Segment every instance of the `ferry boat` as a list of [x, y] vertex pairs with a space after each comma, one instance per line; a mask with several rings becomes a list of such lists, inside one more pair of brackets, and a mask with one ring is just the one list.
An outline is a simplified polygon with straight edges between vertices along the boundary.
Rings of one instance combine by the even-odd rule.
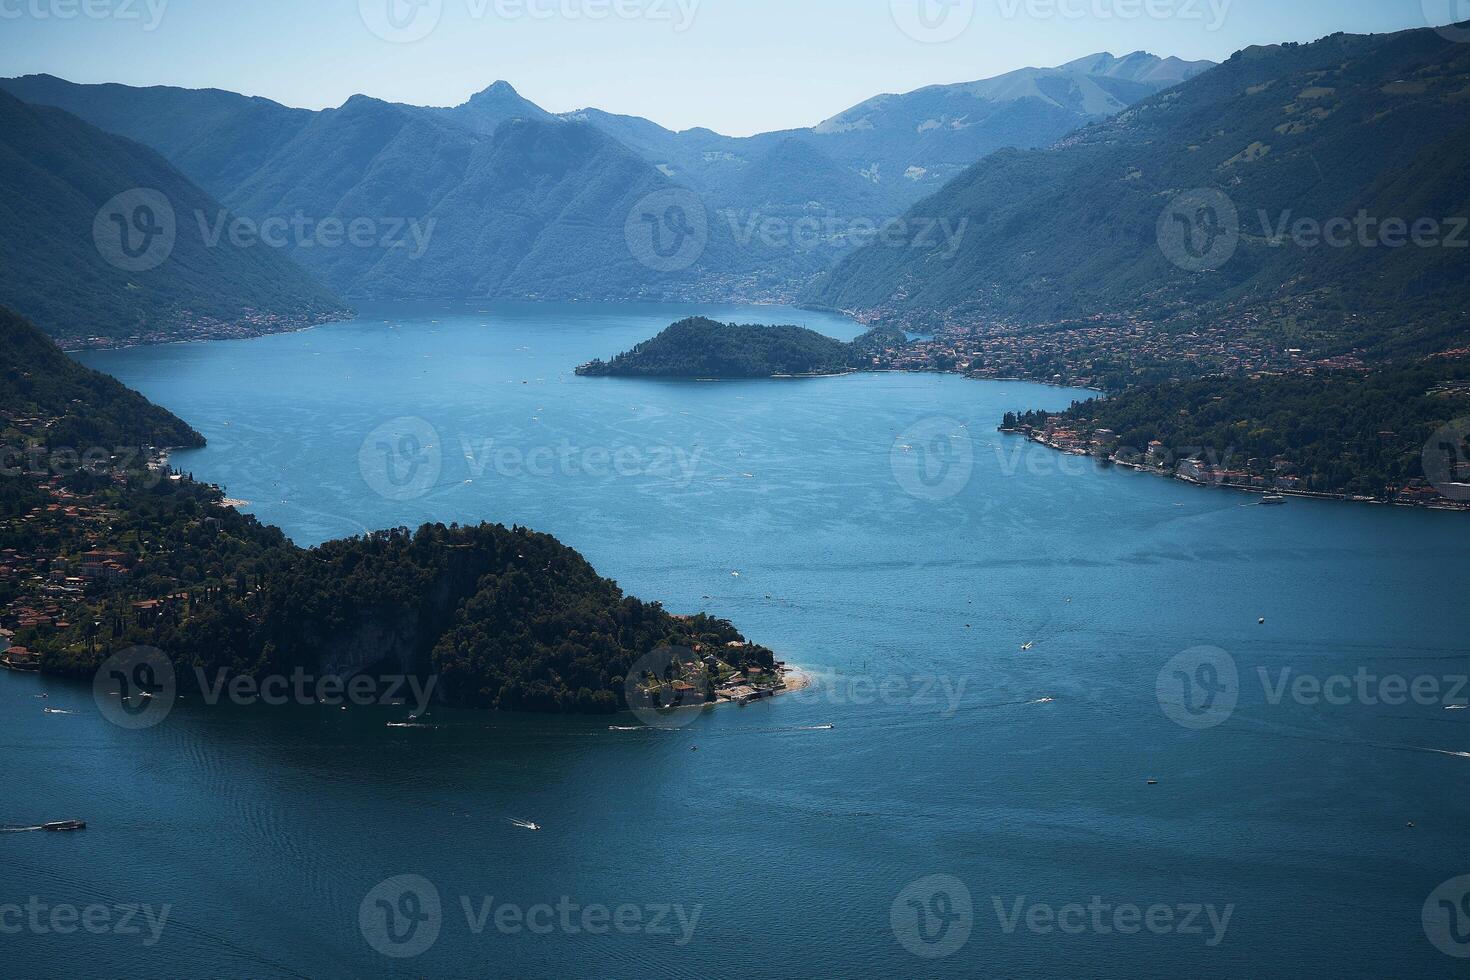
[[1262, 497], [1261, 504], [1265, 506], [1280, 506], [1287, 504], [1287, 499], [1284, 495], [1278, 494], [1269, 494]]
[[86, 822], [77, 820], [67, 820], [48, 823], [41, 825], [41, 830], [52, 832], [56, 832], [77, 831], [86, 829]]

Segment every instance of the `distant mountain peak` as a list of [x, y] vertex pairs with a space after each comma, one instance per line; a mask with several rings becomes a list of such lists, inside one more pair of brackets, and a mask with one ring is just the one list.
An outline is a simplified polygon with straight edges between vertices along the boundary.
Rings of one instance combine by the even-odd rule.
[[[1146, 91], [1155, 91], [1182, 82], [1214, 66], [1212, 62], [1186, 62], [1176, 58], [1163, 59], [1146, 51], [1136, 51], [1121, 57], [1103, 51], [1051, 68], [1024, 68], [970, 83], [930, 86], [902, 95], [880, 95], [819, 124], [814, 131], [821, 136], [883, 129], [898, 115], [905, 129], [915, 121], [907, 116], [918, 110], [927, 129], [958, 123], [965, 126], [964, 111], [955, 101], [966, 97], [978, 103], [1001, 104], [1031, 99], [1079, 112], [1084, 116], [1096, 118], [1114, 113]], [[1146, 87], [1128, 98], [1117, 93], [1126, 82]]]
[[472, 95], [468, 101], [472, 103], [486, 99], [507, 98], [522, 99], [519, 93], [512, 84], [504, 80], [497, 80], [486, 88]]

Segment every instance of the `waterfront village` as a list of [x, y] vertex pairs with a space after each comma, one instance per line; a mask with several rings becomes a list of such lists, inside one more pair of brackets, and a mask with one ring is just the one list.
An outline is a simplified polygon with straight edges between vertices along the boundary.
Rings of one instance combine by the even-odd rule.
[[1246, 459], [1241, 466], [1220, 465], [1196, 455], [1178, 459], [1163, 442], [1155, 440], [1140, 449], [1121, 446], [1117, 432], [1106, 428], [1088, 429], [1060, 424], [1051, 418], [1042, 426], [1021, 423], [1011, 415], [999, 431], [1023, 436], [1048, 448], [1071, 455], [1096, 457], [1103, 465], [1114, 465], [1195, 484], [1275, 495], [1291, 495], [1368, 503], [1384, 503], [1449, 510], [1470, 510], [1470, 504], [1447, 498], [1421, 476], [1387, 488], [1386, 499], [1312, 490], [1300, 474], [1300, 466], [1284, 454], [1267, 459]]
[[[21, 476], [26, 493], [0, 502], [0, 576], [0, 665], [21, 671], [40, 669], [37, 647], [68, 633], [93, 643], [102, 624], [91, 621], [90, 603], [126, 587], [140, 565], [140, 554], [150, 543], [127, 534], [120, 541], [116, 527], [123, 515], [111, 504], [117, 491], [182, 476], [170, 471], [164, 450], [146, 450], [142, 458], [129, 451], [88, 460], [84, 467], [94, 478], [91, 491], [82, 490], [59, 469], [81, 469], [79, 461], [60, 465], [54, 456], [7, 448], [6, 473]], [[190, 599], [186, 592], [139, 599], [129, 605], [134, 622], [144, 623], [168, 612], [182, 612]], [[9, 419], [10, 430], [42, 432], [56, 420]]]
[[[670, 708], [694, 707], [718, 703], [747, 704], [798, 689], [800, 685], [794, 670], [782, 661], [773, 661], [768, 668], [755, 656], [759, 648], [749, 643], [730, 641], [719, 651], [700, 644], [678, 651], [660, 677], [649, 674], [644, 677], [643, 693], [650, 703]], [[674, 616], [675, 619], [688, 620], [688, 616]]]
[[1364, 363], [1355, 353], [1317, 358], [1300, 349], [1286, 348], [1256, 336], [1264, 321], [1256, 314], [1243, 313], [1232, 319], [1190, 324], [1186, 329], [1162, 330], [1156, 322], [1139, 316], [1101, 315], [1040, 326], [1011, 324], [1001, 321], [983, 324], [948, 324], [917, 336], [905, 346], [891, 346], [873, 352], [871, 367], [878, 370], [944, 371], [990, 380], [1019, 380], [1099, 390], [1119, 390], [1134, 383], [1162, 380], [1168, 377], [1352, 369], [1361, 369]]
[[272, 334], [292, 332], [340, 319], [343, 313], [287, 315], [246, 310], [239, 315], [225, 320], [184, 310], [175, 322], [128, 336], [61, 337], [56, 341], [63, 350], [114, 349], [166, 343], [189, 343], [220, 340], [252, 339]]

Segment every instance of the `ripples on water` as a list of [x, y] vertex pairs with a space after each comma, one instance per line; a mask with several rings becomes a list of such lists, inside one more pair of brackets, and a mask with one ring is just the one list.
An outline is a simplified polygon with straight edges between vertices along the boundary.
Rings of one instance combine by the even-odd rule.
[[[921, 375], [875, 375], [786, 383], [689, 384], [575, 379], [574, 365], [627, 348], [690, 310], [505, 307], [472, 316], [381, 314], [356, 323], [263, 340], [91, 354], [86, 357], [200, 427], [212, 445], [175, 460], [307, 544], [369, 528], [436, 520], [516, 522], [557, 534], [633, 594], [723, 616], [815, 675], [812, 688], [761, 704], [705, 712], [678, 731], [649, 731], [630, 719], [501, 718], [439, 709], [421, 724], [401, 709], [221, 709], [184, 701], [159, 729], [122, 733], [97, 718], [88, 689], [0, 674], [0, 771], [11, 825], [77, 815], [86, 833], [6, 835], [3, 891], [174, 903], [181, 925], [153, 952], [113, 937], [83, 937], [60, 953], [38, 936], [10, 944], [24, 975], [147, 974], [163, 954], [182, 975], [433, 975], [913, 975], [1438, 975], [1446, 964], [1421, 933], [1418, 910], [1438, 883], [1463, 872], [1466, 713], [1434, 706], [1271, 704], [1258, 672], [1466, 674], [1468, 523], [1459, 516], [1299, 501], [1280, 509], [1245, 507], [1240, 497], [1111, 470], [1059, 471], [1056, 456], [992, 432], [1006, 409], [1065, 406], [1076, 392]], [[1236, 904], [1228, 939], [1215, 949], [1185, 938], [1006, 934], [993, 919], [992, 898]], [[473, 936], [457, 916], [460, 895], [514, 902], [679, 903], [704, 910], [692, 944], [646, 935]], [[693, 478], [473, 475], [463, 457], [464, 440], [501, 446], [670, 447], [701, 453]], [[376, 956], [357, 932], [358, 904], [376, 883], [399, 873], [429, 877], [450, 913], [432, 951], [404, 965]], [[916, 961], [893, 938], [889, 906], [911, 880], [953, 874], [972, 889], [978, 916], [969, 946], [949, 960]], [[399, 415], [426, 419], [447, 447], [442, 481], [425, 498], [395, 503], [372, 493], [357, 468], [363, 435]], [[1229, 651], [1243, 678], [1239, 708], [1219, 729], [1192, 732], [1165, 719], [1155, 685], [1166, 661], [1201, 644]], [[956, 497], [930, 501], [905, 494], [894, 474], [895, 446], [915, 423], [936, 416], [963, 424], [974, 446], [975, 474]], [[852, 333], [852, 324], [793, 311], [712, 311], [734, 320], [796, 319]], [[32, 697], [43, 688], [69, 716], [44, 717]]]

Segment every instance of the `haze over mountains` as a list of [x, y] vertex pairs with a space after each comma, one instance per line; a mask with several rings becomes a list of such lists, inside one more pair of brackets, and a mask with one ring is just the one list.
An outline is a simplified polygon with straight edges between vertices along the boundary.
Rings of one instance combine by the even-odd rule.
[[[737, 139], [698, 129], [675, 134], [643, 119], [590, 110], [558, 116], [545, 112], [501, 81], [454, 108], [406, 107], [358, 95], [337, 109], [313, 112], [219, 90], [74, 84], [44, 74], [0, 81], [0, 87], [29, 102], [53, 106], [156, 150], [232, 212], [256, 222], [297, 221], [281, 249], [336, 293], [351, 299], [523, 298], [528, 299], [791, 299], [879, 226], [982, 156], [1001, 146], [1038, 147], [1209, 67], [1140, 53], [1120, 59], [1101, 54], [1053, 69], [1028, 69], [990, 80], [877, 98], [812, 128]], [[684, 243], [685, 229], [659, 223], [677, 218], [698, 241], [687, 255], [641, 255], [628, 241], [641, 219], [654, 221], [655, 250]], [[368, 220], [372, 225], [357, 247], [321, 247], [319, 228]]]
[[0, 91], [0, 299], [64, 342], [96, 337], [180, 336], [196, 325], [250, 322], [268, 330], [341, 316], [346, 306], [277, 250], [209, 239], [196, 217], [217, 223], [223, 208], [154, 151], [90, 125], [68, 113], [48, 107], [28, 105]]
[[1101, 314], [1132, 314], [1187, 330], [1201, 321], [1227, 321], [1286, 346], [1383, 354], [1435, 351], [1461, 341], [1470, 298], [1470, 48], [1429, 29], [1384, 36], [1335, 35], [1313, 44], [1248, 48], [1221, 66], [1045, 149], [1000, 151], [988, 157], [908, 214], [913, 227], [932, 221], [963, 222], [967, 230], [958, 248], [912, 240], [899, 247], [872, 245], [852, 255], [806, 299], [819, 305], [912, 321], [1046, 323]]

